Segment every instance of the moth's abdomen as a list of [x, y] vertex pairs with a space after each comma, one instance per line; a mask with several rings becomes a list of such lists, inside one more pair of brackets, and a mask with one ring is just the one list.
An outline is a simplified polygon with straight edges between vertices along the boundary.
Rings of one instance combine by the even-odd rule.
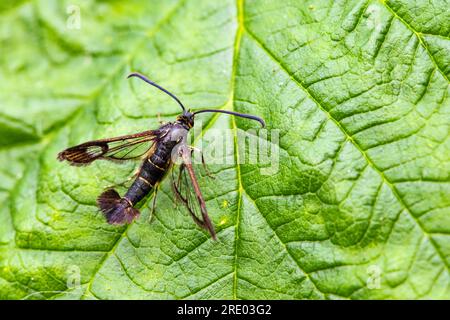
[[158, 181], [148, 178], [150, 177], [145, 177], [145, 175], [142, 168], [140, 173], [128, 190], [124, 197], [130, 201], [133, 206], [143, 199], [146, 195], [150, 193], [150, 192]]
[[171, 141], [157, 144], [154, 152], [149, 157], [145, 159], [141, 167], [139, 174], [122, 199], [119, 194], [114, 190], [108, 190], [100, 195], [97, 202], [102, 211], [110, 224], [120, 224], [129, 223], [139, 216], [139, 211], [133, 207], [152, 191], [152, 190], [164, 177], [170, 165], [172, 150], [176, 143]]
[[164, 177], [170, 164], [171, 148], [167, 148], [163, 145], [160, 145], [152, 155], [145, 160], [141, 167], [139, 174], [127, 192], [125, 198], [129, 199], [132, 204], [135, 205], [145, 197]]

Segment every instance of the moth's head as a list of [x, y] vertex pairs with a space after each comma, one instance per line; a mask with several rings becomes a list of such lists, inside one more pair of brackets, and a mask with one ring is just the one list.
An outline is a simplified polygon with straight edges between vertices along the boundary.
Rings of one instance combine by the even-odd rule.
[[195, 114], [189, 111], [184, 111], [182, 114], [177, 117], [177, 121], [183, 125], [187, 130], [191, 129], [194, 125], [194, 120]]

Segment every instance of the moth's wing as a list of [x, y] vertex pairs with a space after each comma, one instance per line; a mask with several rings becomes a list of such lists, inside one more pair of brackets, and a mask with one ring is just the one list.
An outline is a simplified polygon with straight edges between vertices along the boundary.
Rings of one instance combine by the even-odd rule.
[[159, 130], [149, 130], [140, 133], [99, 140], [91, 141], [66, 149], [58, 154], [58, 159], [61, 161], [67, 160], [71, 165], [87, 165], [96, 160], [101, 159], [117, 161], [122, 161], [139, 158], [150, 150], [159, 133]]
[[216, 240], [216, 234], [212, 223], [208, 215], [205, 202], [197, 181], [197, 180], [190, 156], [190, 150], [182, 150], [182, 162], [179, 167], [179, 171], [177, 176], [173, 178], [173, 182], [172, 184], [175, 195], [179, 201], [185, 205], [195, 223], [202, 228], [208, 231], [214, 240]]

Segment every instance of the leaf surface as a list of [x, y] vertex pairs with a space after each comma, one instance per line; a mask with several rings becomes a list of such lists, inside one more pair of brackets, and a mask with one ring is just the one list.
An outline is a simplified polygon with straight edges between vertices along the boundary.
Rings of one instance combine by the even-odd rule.
[[[45, 1], [0, 5], [0, 201], [0, 298], [17, 299], [325, 299], [450, 298], [450, 142], [449, 135], [450, 11], [445, 1], [271, 1], [267, 0], [241, 1], [174, 0], [166, 1]], [[271, 175], [263, 174], [262, 165], [245, 163], [238, 136], [258, 124], [224, 115], [204, 116], [197, 136], [207, 141], [217, 129], [230, 129], [231, 139], [224, 152], [229, 162], [210, 165], [216, 180], [199, 179], [219, 239], [216, 243], [193, 223], [185, 209], [175, 207], [168, 180], [158, 196], [156, 216], [148, 223], [149, 208], [144, 204], [140, 220], [126, 227], [109, 226], [98, 212], [94, 201], [105, 186], [125, 181], [133, 172], [137, 164], [98, 163], [78, 169], [56, 161], [58, 151], [84, 141], [143, 131], [159, 126], [158, 113], [164, 121], [172, 121], [179, 112], [178, 106], [166, 96], [140, 82], [124, 80], [129, 71], [140, 71], [176, 94], [191, 109], [221, 108], [263, 116], [270, 130], [279, 130], [277, 171]], [[80, 14], [80, 30], [72, 26], [78, 7]]]

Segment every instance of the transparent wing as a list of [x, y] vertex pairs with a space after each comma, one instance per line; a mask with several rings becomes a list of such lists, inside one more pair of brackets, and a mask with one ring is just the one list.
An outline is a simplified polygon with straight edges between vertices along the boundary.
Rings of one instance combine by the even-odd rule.
[[139, 158], [150, 150], [159, 132], [158, 130], [149, 130], [140, 133], [99, 140], [91, 141], [66, 149], [58, 154], [58, 159], [61, 161], [67, 160], [71, 165], [87, 165], [96, 160], [101, 159], [117, 161], [122, 161]]
[[202, 228], [209, 232], [214, 240], [216, 240], [216, 234], [211, 221], [208, 215], [205, 202], [197, 181], [197, 180], [191, 161], [191, 151], [187, 148], [181, 151], [182, 155], [182, 162], [179, 167], [178, 175], [174, 176], [172, 171], [172, 186], [177, 200], [185, 205], [195, 223]]

